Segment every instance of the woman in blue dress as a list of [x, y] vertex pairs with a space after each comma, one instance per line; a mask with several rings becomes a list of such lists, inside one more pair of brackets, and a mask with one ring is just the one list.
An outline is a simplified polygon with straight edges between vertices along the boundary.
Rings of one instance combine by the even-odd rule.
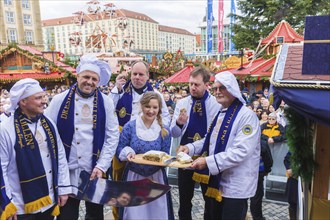
[[[121, 161], [131, 161], [135, 156], [135, 154], [142, 154], [151, 150], [156, 150], [165, 152], [168, 154], [170, 150], [171, 138], [168, 127], [164, 127], [161, 116], [162, 102], [161, 98], [156, 92], [146, 92], [140, 100], [142, 115], [135, 120], [128, 122], [123, 128], [116, 153], [118, 157]], [[120, 219], [167, 219], [172, 220], [174, 217], [171, 195], [169, 192], [156, 200], [147, 204], [134, 207], [120, 208]], [[140, 179], [148, 178], [155, 182], [162, 184], [168, 184], [166, 173], [164, 167], [144, 165], [128, 162], [126, 165], [123, 176], [123, 180], [127, 181], [142, 180]]]

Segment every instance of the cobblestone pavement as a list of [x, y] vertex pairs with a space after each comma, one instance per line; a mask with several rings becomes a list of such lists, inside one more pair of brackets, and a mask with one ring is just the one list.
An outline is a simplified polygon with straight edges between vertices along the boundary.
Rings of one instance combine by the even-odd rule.
[[[270, 220], [284, 220], [288, 219], [288, 206], [286, 203], [267, 200], [263, 200], [263, 212], [265, 219]], [[196, 189], [193, 200], [192, 219], [197, 220], [203, 220], [203, 212], [204, 204], [202, 195], [200, 190]], [[178, 219], [178, 207], [179, 205], [178, 190], [177, 186], [173, 186], [171, 190], [174, 209], [175, 219]], [[111, 206], [105, 206], [104, 211], [105, 216], [105, 220], [109, 220], [113, 219], [111, 210]], [[85, 208], [83, 202], [80, 208], [80, 220], [84, 219], [85, 212]], [[248, 212], [246, 220], [252, 220], [251, 214]]]

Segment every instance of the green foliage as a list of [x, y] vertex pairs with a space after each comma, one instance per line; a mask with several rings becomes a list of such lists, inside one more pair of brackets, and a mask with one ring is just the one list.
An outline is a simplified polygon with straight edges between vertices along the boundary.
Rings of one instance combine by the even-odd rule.
[[312, 179], [314, 168], [316, 164], [314, 160], [313, 153], [313, 133], [312, 124], [310, 120], [306, 118], [299, 114], [291, 108], [287, 108], [285, 111], [286, 116], [289, 122], [288, 127], [287, 125], [286, 132], [287, 141], [291, 154], [292, 152], [291, 161], [291, 167], [293, 172], [295, 176], [301, 176], [304, 181], [310, 183]]
[[64, 60], [62, 62], [74, 68], [76, 68], [78, 65], [78, 61], [70, 58], [71, 57], [65, 56]]
[[238, 0], [237, 6], [241, 14], [231, 15], [236, 18], [237, 23], [233, 26], [233, 31], [235, 35], [233, 38], [236, 48], [247, 48], [255, 49], [257, 46], [260, 38], [265, 38], [274, 29], [277, 24], [283, 20], [287, 21], [298, 33], [303, 34], [304, 25], [306, 16], [311, 15], [323, 15], [330, 14], [330, 0], [247, 0]]

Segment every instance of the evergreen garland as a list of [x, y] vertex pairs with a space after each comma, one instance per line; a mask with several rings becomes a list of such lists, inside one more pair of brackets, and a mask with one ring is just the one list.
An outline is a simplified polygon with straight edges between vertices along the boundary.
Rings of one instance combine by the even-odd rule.
[[293, 108], [290, 107], [285, 109], [285, 115], [288, 120], [289, 124], [287, 125], [286, 132], [287, 141], [289, 149], [292, 154], [291, 159], [291, 168], [294, 176], [300, 176], [306, 182], [310, 183], [312, 179], [314, 169], [316, 165], [313, 154], [313, 133], [312, 124], [310, 120], [297, 113]]

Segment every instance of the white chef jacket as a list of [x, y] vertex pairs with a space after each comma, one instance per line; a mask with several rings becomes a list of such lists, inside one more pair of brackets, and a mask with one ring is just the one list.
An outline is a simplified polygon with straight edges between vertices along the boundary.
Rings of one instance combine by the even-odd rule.
[[[172, 136], [172, 137], [176, 138], [180, 137], [180, 141], [185, 132], [189, 123], [189, 118], [192, 107], [193, 100], [191, 96], [187, 96], [177, 102], [173, 116], [170, 128]], [[209, 95], [205, 102], [206, 115], [207, 123], [207, 129], [208, 129], [213, 119], [219, 111], [221, 106], [216, 100], [216, 98], [210, 94]], [[181, 128], [176, 124], [177, 118], [178, 118], [180, 114], [180, 110], [184, 108], [187, 111], [188, 119], [187, 123]]]
[[[131, 116], [130, 121], [135, 120], [137, 117], [138, 116], [142, 114], [141, 112], [140, 99], [142, 98], [143, 94], [138, 94], [133, 88], [132, 90], [132, 112]], [[162, 115], [162, 120], [164, 125], [169, 126], [171, 121], [171, 117], [168, 110], [167, 106], [162, 94], [160, 92], [156, 91], [153, 92], [155, 92], [160, 95], [160, 96], [162, 100], [162, 107], [161, 111], [162, 111], [161, 117]], [[115, 108], [116, 107], [119, 100], [122, 96], [123, 96], [124, 92], [120, 94], [118, 93], [118, 89], [119, 88], [115, 87], [111, 90], [110, 96], [113, 100]]]
[[[219, 132], [222, 121], [226, 113], [220, 113], [215, 127], [210, 137], [209, 154], [206, 158], [207, 167], [212, 175], [216, 175], [221, 172], [220, 190], [222, 191], [222, 196], [226, 198], [232, 198], [243, 199], [253, 197], [255, 194], [257, 185], [260, 157], [260, 137], [261, 137], [259, 120], [254, 112], [243, 105], [233, 124], [225, 151], [214, 155], [217, 137]], [[189, 149], [189, 155], [197, 155], [201, 153], [205, 138], [198, 141], [186, 145]]]
[[[78, 189], [78, 184], [80, 172], [84, 170], [91, 173], [94, 167], [92, 167], [93, 145], [93, 104], [94, 96], [88, 98], [84, 98], [75, 93], [74, 114], [74, 133], [68, 162], [70, 174], [70, 178], [73, 189], [73, 193], [77, 195]], [[102, 95], [104, 102], [106, 118], [105, 129], [105, 135], [104, 144], [99, 158], [96, 163], [96, 167], [105, 172], [110, 167], [113, 156], [114, 156], [119, 139], [119, 132], [118, 121], [112, 99], [102, 93]], [[68, 90], [55, 96], [46, 110], [45, 115], [52, 119], [57, 123], [57, 118], [63, 101], [69, 91]]]
[[[0, 139], [0, 148], [1, 166], [3, 170], [3, 175], [6, 188], [6, 193], [8, 198], [12, 198], [12, 202], [18, 208], [17, 215], [25, 214], [24, 207], [24, 202], [21, 189], [17, 165], [16, 162], [16, 152], [14, 148], [16, 141], [16, 134], [14, 124], [14, 114], [1, 124]], [[27, 124], [38, 143], [43, 165], [46, 175], [50, 197], [53, 203], [50, 205], [44, 207], [33, 213], [43, 212], [54, 206], [55, 202], [53, 185], [52, 168], [52, 163], [50, 153], [47, 144], [46, 135], [39, 119], [37, 123]], [[51, 122], [55, 128], [58, 147], [58, 191], [59, 195], [71, 194], [72, 190], [70, 186], [69, 172], [66, 158], [64, 148], [55, 124]]]

